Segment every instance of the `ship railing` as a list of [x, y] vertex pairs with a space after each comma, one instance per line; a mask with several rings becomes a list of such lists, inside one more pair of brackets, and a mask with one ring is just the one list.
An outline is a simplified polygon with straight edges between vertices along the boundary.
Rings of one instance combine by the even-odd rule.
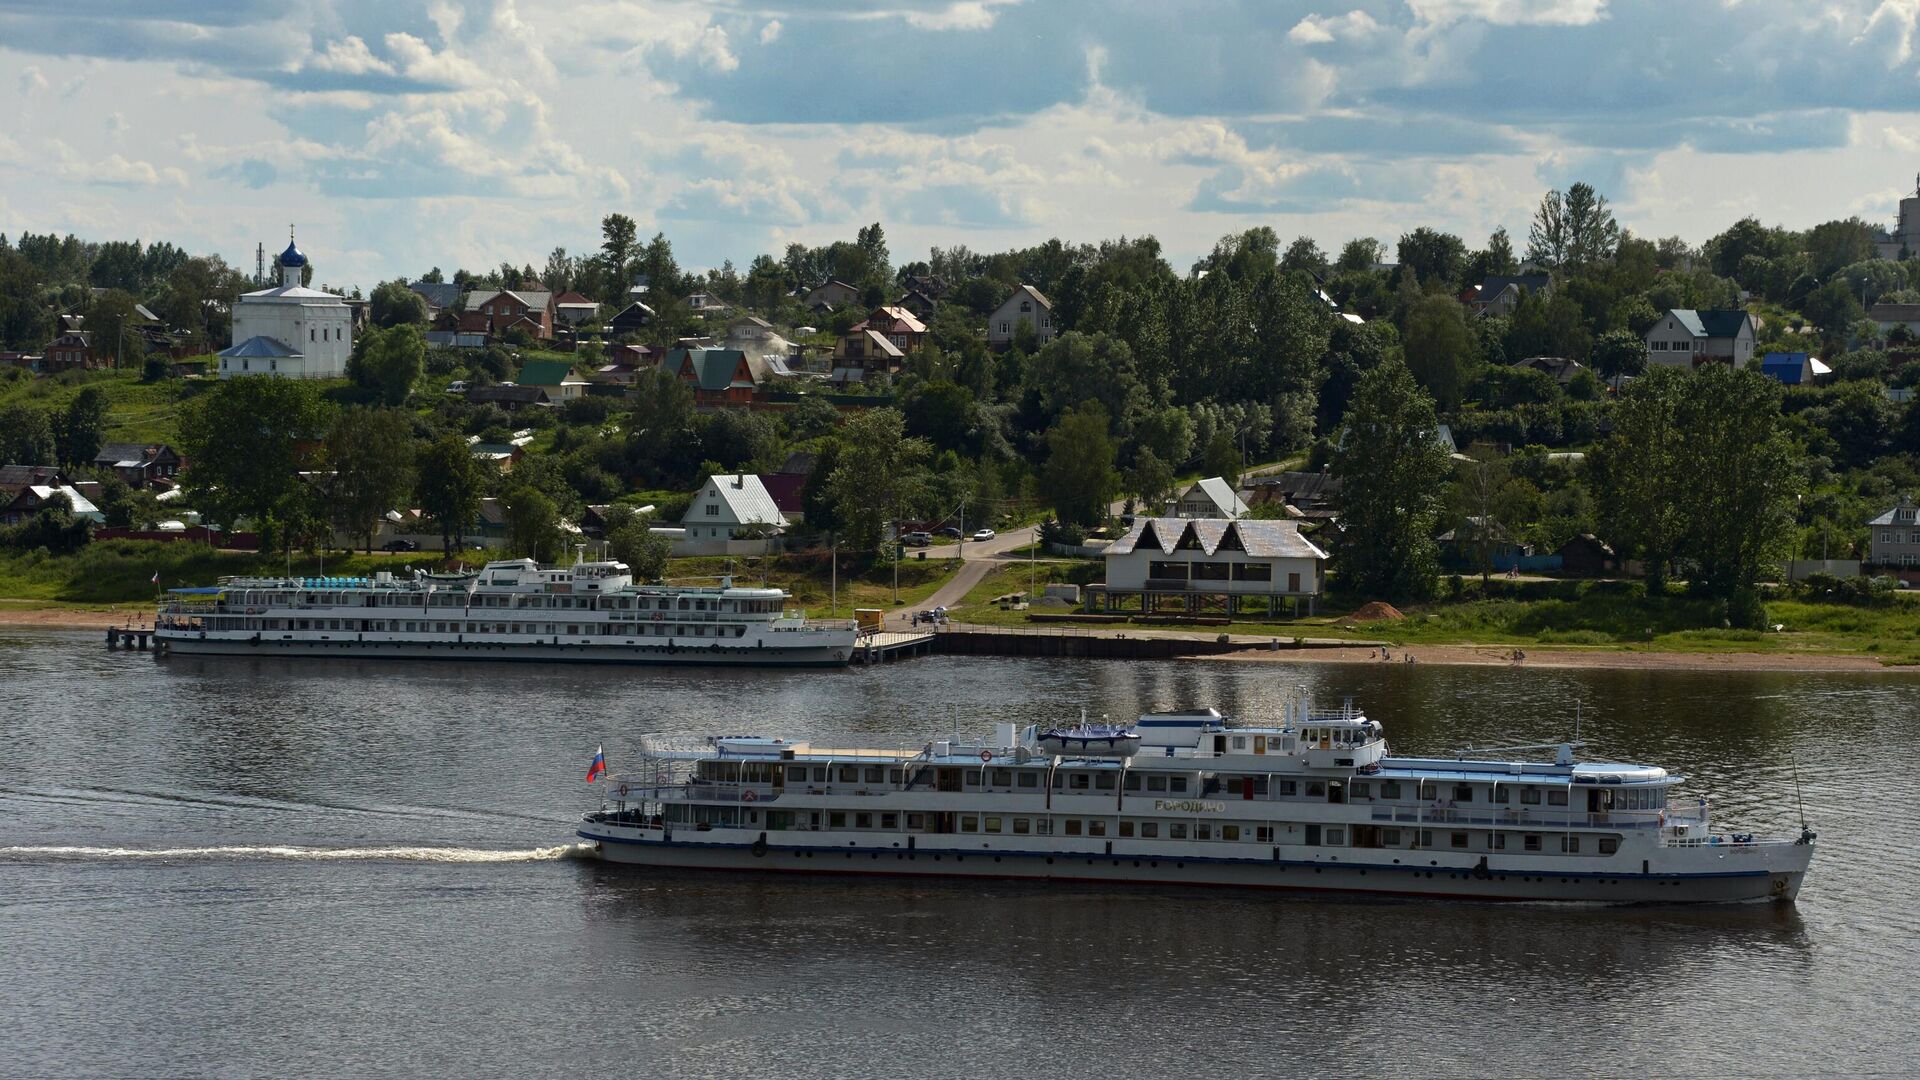
[[1761, 837], [1753, 834], [1737, 833], [1697, 836], [1672, 835], [1669, 831], [1661, 836], [1661, 846], [1672, 848], [1712, 847], [1718, 849], [1750, 850], [1794, 847], [1799, 842], [1792, 839], [1773, 837]]
[[1674, 818], [1654, 809], [1623, 811], [1591, 812], [1505, 808], [1434, 807], [1430, 805], [1396, 805], [1374, 803], [1370, 809], [1370, 819], [1375, 822], [1421, 825], [1484, 825], [1526, 828], [1561, 827], [1655, 828], [1676, 823]]

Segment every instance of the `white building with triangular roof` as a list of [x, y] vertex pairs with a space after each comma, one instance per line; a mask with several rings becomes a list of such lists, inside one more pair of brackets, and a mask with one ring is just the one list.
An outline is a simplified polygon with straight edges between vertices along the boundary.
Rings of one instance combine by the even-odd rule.
[[331, 293], [302, 286], [301, 277], [309, 262], [290, 237], [289, 247], [276, 259], [281, 281], [277, 287], [242, 294], [232, 310], [234, 345], [220, 353], [219, 376], [224, 379], [244, 375], [270, 375], [289, 378], [344, 378], [352, 347], [352, 311], [343, 299]]

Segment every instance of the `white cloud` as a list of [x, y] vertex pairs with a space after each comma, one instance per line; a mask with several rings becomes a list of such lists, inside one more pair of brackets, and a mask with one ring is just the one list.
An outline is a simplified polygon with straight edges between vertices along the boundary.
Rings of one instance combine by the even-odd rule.
[[475, 64], [449, 50], [436, 53], [426, 41], [409, 33], [395, 32], [385, 35], [384, 42], [401, 75], [419, 82], [456, 87], [476, 86], [489, 81], [488, 76]]
[[1435, 26], [1470, 20], [1505, 26], [1522, 25], [1577, 26], [1589, 25], [1605, 17], [1608, 0], [1406, 0], [1408, 7], [1418, 22]]
[[1851, 40], [1853, 45], [1871, 47], [1876, 43], [1884, 43], [1888, 56], [1887, 66], [1890, 70], [1903, 64], [1913, 56], [1916, 27], [1920, 22], [1920, 0], [1883, 0], [1869, 17], [1858, 35]]
[[173, 166], [159, 167], [147, 161], [130, 159], [119, 153], [113, 153], [101, 158], [89, 158], [59, 139], [51, 139], [48, 143], [59, 177], [71, 182], [136, 187], [154, 187], [164, 185], [185, 186], [187, 181], [184, 171]]
[[909, 10], [903, 13], [907, 23], [918, 29], [934, 31], [960, 30], [977, 31], [992, 28], [997, 20], [997, 13], [994, 8], [1020, 2], [1017, 0], [958, 0], [938, 10], [928, 11]]
[[762, 28], [759, 35], [759, 40], [762, 45], [771, 44], [779, 38], [783, 28], [782, 22], [778, 19], [771, 19]]
[[1365, 11], [1358, 10], [1339, 16], [1323, 16], [1309, 13], [1287, 33], [1289, 40], [1302, 44], [1323, 44], [1341, 40], [1355, 40], [1368, 37], [1380, 30], [1382, 26]]
[[23, 95], [29, 95], [38, 91], [47, 89], [49, 84], [44, 74], [37, 65], [29, 65], [21, 70], [18, 80], [20, 91]]
[[342, 39], [328, 43], [324, 51], [309, 61], [306, 66], [311, 69], [351, 75], [382, 74], [389, 75], [394, 73], [393, 65], [374, 56], [364, 40], [358, 36], [350, 35]]

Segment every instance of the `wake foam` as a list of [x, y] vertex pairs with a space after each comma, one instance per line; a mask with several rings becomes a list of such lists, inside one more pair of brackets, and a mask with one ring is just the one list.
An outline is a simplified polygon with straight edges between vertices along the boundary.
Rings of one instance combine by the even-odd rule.
[[593, 844], [575, 843], [542, 848], [515, 850], [425, 847], [368, 847], [334, 848], [295, 846], [222, 846], [149, 849], [85, 846], [22, 846], [0, 847], [0, 859], [91, 860], [195, 860], [393, 861], [443, 863], [517, 863], [593, 857]]

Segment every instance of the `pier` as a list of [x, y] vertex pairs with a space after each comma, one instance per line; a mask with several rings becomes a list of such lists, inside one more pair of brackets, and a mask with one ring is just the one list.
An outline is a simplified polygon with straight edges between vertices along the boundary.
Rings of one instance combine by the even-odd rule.
[[860, 635], [851, 657], [852, 663], [868, 665], [927, 655], [934, 651], [934, 634], [929, 632], [911, 632], [882, 631]]
[[151, 628], [119, 627], [111, 627], [106, 630], [106, 644], [109, 649], [122, 648], [136, 648], [143, 651], [149, 649], [149, 640], [153, 633]]
[[934, 636], [934, 652], [953, 655], [1053, 656], [1134, 659], [1158, 659], [1226, 653], [1253, 647], [1251, 641], [1220, 640], [1220, 636], [1130, 635], [1109, 630], [1069, 627], [1002, 628], [1002, 627], [942, 626]]

